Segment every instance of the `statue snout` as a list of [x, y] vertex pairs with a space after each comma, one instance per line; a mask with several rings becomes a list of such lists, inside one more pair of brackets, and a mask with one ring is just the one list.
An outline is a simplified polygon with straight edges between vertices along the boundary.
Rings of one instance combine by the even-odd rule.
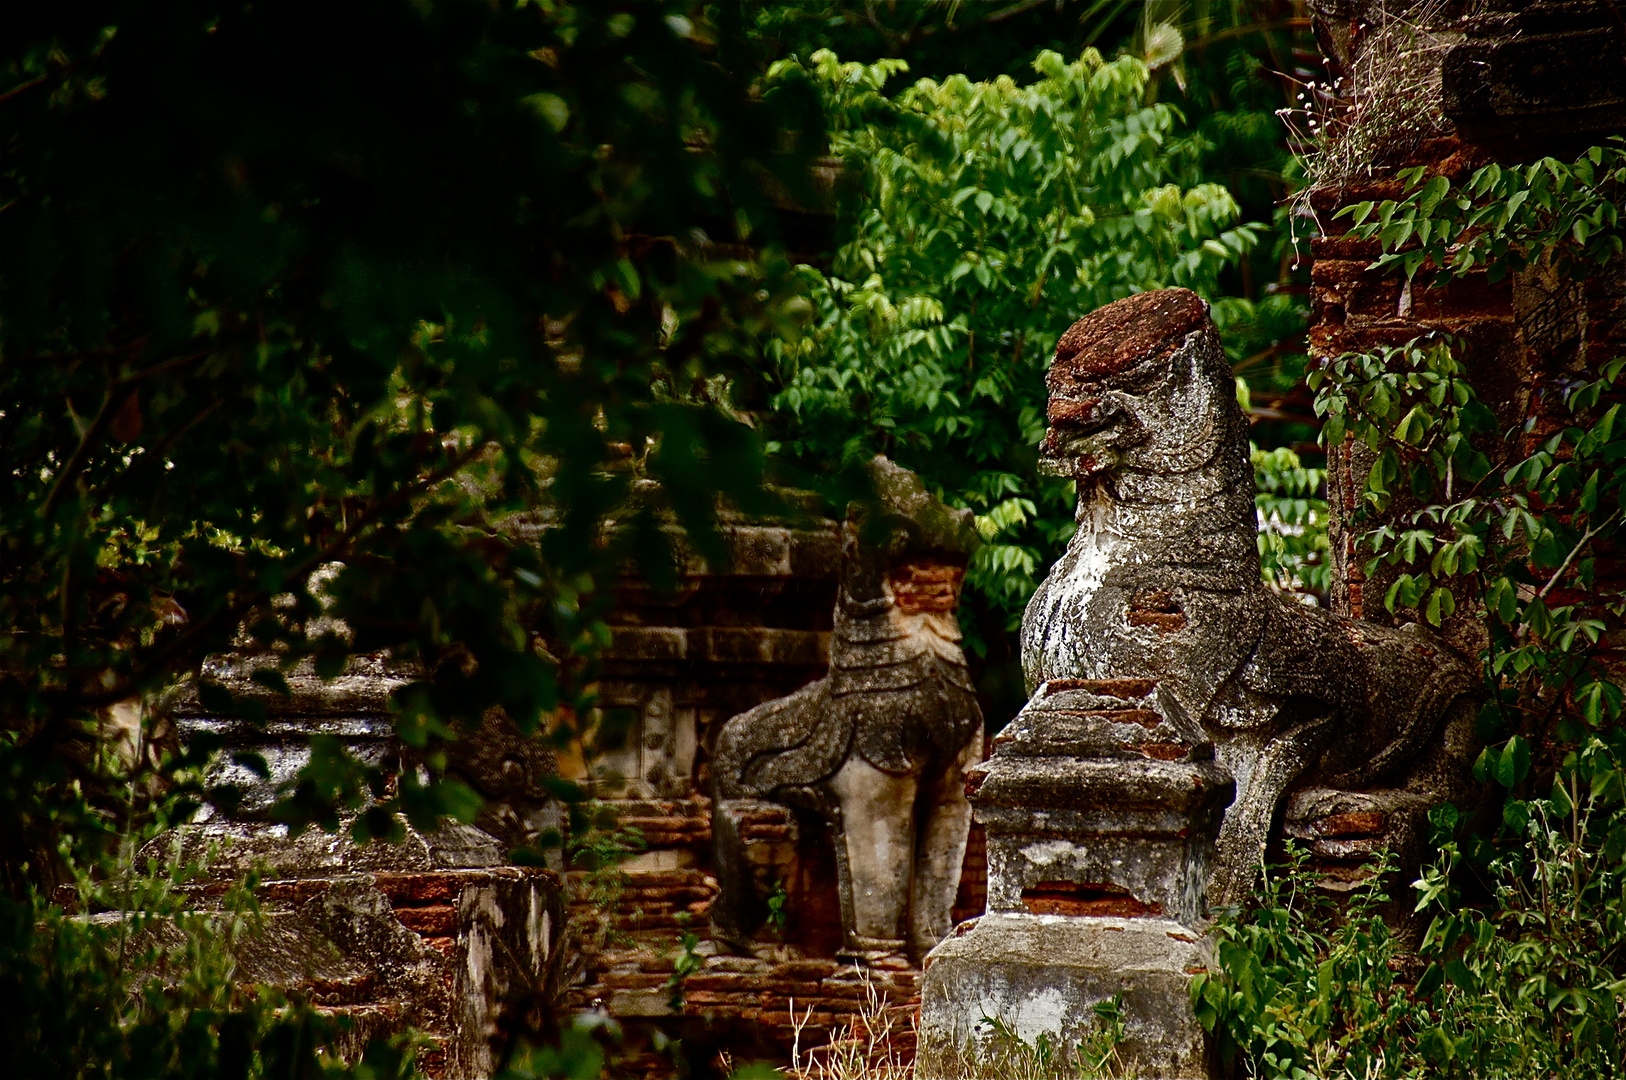
[[1113, 431], [1125, 415], [1121, 404], [1113, 400], [1113, 396], [1072, 397], [1052, 393], [1047, 408], [1048, 429], [1041, 448], [1040, 471], [1044, 474], [1082, 478], [1106, 470], [1117, 462], [1120, 454], [1113, 448], [1121, 441], [1122, 433]]

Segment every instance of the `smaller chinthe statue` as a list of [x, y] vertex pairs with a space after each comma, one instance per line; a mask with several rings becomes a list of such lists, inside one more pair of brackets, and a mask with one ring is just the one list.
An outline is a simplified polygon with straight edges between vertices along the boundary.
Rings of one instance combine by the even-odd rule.
[[982, 756], [983, 720], [962, 652], [956, 613], [967, 560], [978, 542], [970, 511], [951, 509], [925, 489], [919, 478], [881, 457], [869, 464], [877, 498], [856, 505], [843, 525], [842, 557], [828, 675], [797, 691], [733, 717], [722, 726], [713, 749], [714, 836], [721, 893], [712, 910], [719, 936], [746, 950], [762, 922], [764, 885], [738, 823], [764, 801], [814, 814], [828, 824], [834, 840], [845, 957], [871, 963], [918, 960], [948, 932], [971, 820], [963, 773]]

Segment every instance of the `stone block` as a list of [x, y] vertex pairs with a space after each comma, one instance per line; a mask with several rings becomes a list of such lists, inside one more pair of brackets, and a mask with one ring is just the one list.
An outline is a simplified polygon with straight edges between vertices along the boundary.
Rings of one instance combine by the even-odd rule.
[[998, 1019], [1030, 1044], [1044, 1035], [1059, 1052], [1069, 1053], [1102, 1028], [1093, 1008], [1118, 996], [1126, 1028], [1117, 1053], [1132, 1074], [1180, 1080], [1210, 1077], [1210, 1054], [1192, 1009], [1189, 991], [1191, 976], [1209, 966], [1208, 946], [1184, 925], [1168, 919], [1092, 917], [994, 913], [983, 916], [968, 933], [947, 939], [929, 956], [923, 984], [916, 1076], [945, 1077], [972, 1075], [989, 1049], [986, 1019]]

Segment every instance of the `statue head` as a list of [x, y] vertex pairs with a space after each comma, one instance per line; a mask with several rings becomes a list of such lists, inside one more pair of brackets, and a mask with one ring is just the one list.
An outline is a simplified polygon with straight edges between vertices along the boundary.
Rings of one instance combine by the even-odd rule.
[[1231, 423], [1241, 423], [1231, 372], [1209, 317], [1207, 303], [1187, 289], [1168, 289], [1131, 295], [1079, 319], [1060, 339], [1047, 377], [1049, 426], [1041, 454], [1041, 472], [1084, 479], [1125, 467], [1153, 473], [1185, 473], [1209, 463], [1225, 440]]
[[845, 588], [850, 598], [864, 601], [884, 599], [907, 612], [920, 611], [953, 612], [957, 606], [966, 563], [980, 542], [970, 510], [950, 508], [931, 493], [917, 475], [878, 455], [867, 465], [875, 498], [852, 504], [845, 533]]

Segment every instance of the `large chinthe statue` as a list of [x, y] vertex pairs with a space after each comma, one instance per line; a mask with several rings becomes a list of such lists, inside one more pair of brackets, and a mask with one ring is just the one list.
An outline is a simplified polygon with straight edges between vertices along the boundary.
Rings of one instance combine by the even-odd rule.
[[1431, 785], [1443, 799], [1470, 755], [1471, 709], [1462, 707], [1478, 685], [1473, 667], [1431, 633], [1417, 626], [1395, 629], [1341, 617], [1278, 595], [1261, 584], [1255, 501], [1245, 418], [1235, 400], [1234, 379], [1204, 302], [1188, 290], [1170, 289], [1128, 297], [1082, 318], [1061, 337], [1048, 377], [1050, 424], [1040, 468], [1078, 481], [1077, 533], [1028, 606], [1022, 629], [1023, 667], [1030, 689], [1053, 678], [1155, 678], [1163, 711], [1206, 732], [1237, 784], [1237, 799], [1225, 815], [1209, 891], [1211, 903], [1238, 904], [1250, 892], [1283, 795], [1291, 787], [1324, 789], [1328, 794], [1308, 802], [1340, 805], [1334, 793], [1396, 783], [1392, 811], [1413, 811]]
[[1456, 794], [1472, 755], [1474, 668], [1431, 633], [1353, 621], [1279, 596], [1262, 586], [1247, 431], [1228, 364], [1202, 299], [1176, 288], [1132, 296], [1083, 317], [1061, 337], [1047, 380], [1050, 396], [1042, 469], [1077, 481], [1077, 532], [1024, 613], [1021, 652], [1031, 700], [996, 740], [992, 759], [969, 774], [973, 805], [989, 841], [988, 913], [932, 951], [923, 982], [918, 1071], [960, 1076], [981, 1067], [989, 1045], [983, 1017], [1000, 1020], [1029, 1042], [1042, 1036], [1065, 1056], [1091, 1037], [1097, 1006], [1116, 998], [1125, 1033], [1118, 1059], [1142, 1075], [1205, 1078], [1216, 1068], [1191, 1010], [1188, 981], [1210, 961], [1204, 931], [1209, 903], [1240, 904], [1252, 888], [1279, 814], [1293, 835], [1334, 841], [1361, 854], [1419, 833], [1417, 818], [1430, 803]]
[[828, 823], [834, 839], [845, 956], [875, 964], [920, 958], [948, 932], [972, 815], [964, 791], [964, 770], [981, 758], [983, 722], [961, 648], [956, 612], [966, 561], [977, 540], [969, 511], [951, 510], [926, 491], [917, 477], [879, 457], [870, 466], [878, 496], [876, 504], [850, 515], [843, 528], [842, 564], [828, 675], [786, 697], [770, 701], [732, 718], [720, 730], [713, 753], [714, 833], [721, 893], [712, 910], [721, 937], [747, 949], [765, 914], [763, 861], [741, 827], [764, 802], [788, 806]]

